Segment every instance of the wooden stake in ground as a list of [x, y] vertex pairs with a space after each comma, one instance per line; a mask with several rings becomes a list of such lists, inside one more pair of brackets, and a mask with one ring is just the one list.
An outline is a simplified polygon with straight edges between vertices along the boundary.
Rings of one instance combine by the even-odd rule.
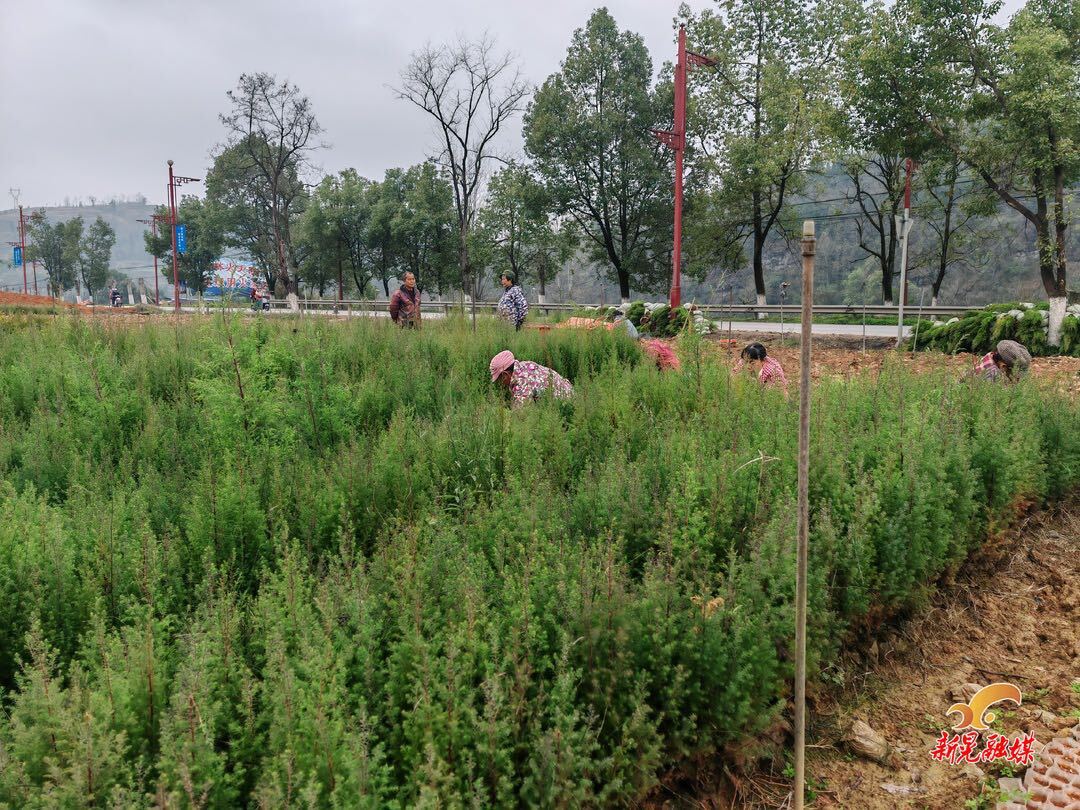
[[803, 277], [801, 331], [800, 407], [798, 473], [798, 517], [796, 607], [796, 665], [794, 691], [795, 701], [795, 753], [795, 783], [793, 789], [793, 808], [802, 810], [804, 802], [805, 764], [805, 707], [808, 526], [809, 516], [808, 491], [811, 345], [814, 259], [816, 242], [814, 221], [804, 221], [802, 245]]

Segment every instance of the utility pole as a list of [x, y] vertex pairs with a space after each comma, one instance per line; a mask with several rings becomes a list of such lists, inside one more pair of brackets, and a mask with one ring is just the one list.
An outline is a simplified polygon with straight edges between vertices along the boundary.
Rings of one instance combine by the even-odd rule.
[[903, 331], [904, 309], [907, 302], [907, 274], [908, 238], [912, 222], [910, 217], [911, 199], [911, 182], [913, 170], [913, 160], [907, 157], [904, 199], [904, 210], [901, 224], [901, 274], [898, 316], [897, 349], [901, 349], [903, 344]]
[[688, 64], [703, 66], [715, 66], [716, 60], [687, 50], [685, 25], [679, 25], [678, 47], [674, 81], [675, 89], [673, 130], [651, 130], [655, 137], [675, 152], [674, 204], [674, 232], [672, 281], [669, 300], [670, 308], [681, 306], [681, 252], [683, 185], [683, 158], [685, 149], [687, 88], [686, 75]]
[[168, 202], [170, 209], [170, 225], [174, 288], [174, 312], [179, 315], [180, 309], [180, 295], [178, 271], [178, 261], [176, 245], [176, 234], [177, 216], [175, 198], [175, 190], [173, 166], [173, 160], [169, 158], [168, 163], [169, 182], [168, 187]]
[[[25, 221], [23, 213], [23, 208], [19, 201], [21, 194], [21, 189], [13, 188], [9, 188], [9, 193], [13, 200], [13, 208], [18, 208], [19, 215], [18, 234], [18, 242], [8, 242], [13, 246], [17, 245], [20, 251], [21, 257], [20, 263], [22, 267], [24, 279], [24, 295], [28, 294], [26, 270], [25, 227]], [[35, 295], [36, 293], [36, 261], [35, 263]]]
[[168, 189], [168, 201], [170, 208], [170, 216], [173, 273], [174, 287], [174, 310], [178, 315], [180, 310], [178, 262], [177, 247], [177, 210], [176, 189], [186, 183], [199, 181], [198, 178], [175, 176], [173, 170], [173, 160], [169, 159], [167, 163], [169, 176]]

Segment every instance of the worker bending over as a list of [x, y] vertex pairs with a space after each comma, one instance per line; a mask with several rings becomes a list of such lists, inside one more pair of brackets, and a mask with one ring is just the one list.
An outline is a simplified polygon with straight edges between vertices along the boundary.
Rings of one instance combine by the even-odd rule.
[[774, 386], [782, 388], [786, 394], [788, 382], [780, 363], [774, 358], [768, 357], [766, 349], [763, 344], [755, 342], [748, 345], [742, 350], [739, 361], [735, 368], [736, 373], [746, 367], [752, 371], [756, 371], [759, 382], [766, 387]]
[[520, 361], [508, 350], [503, 350], [493, 357], [489, 364], [492, 382], [508, 388], [514, 408], [527, 402], [536, 400], [549, 390], [556, 399], [567, 399], [573, 395], [573, 386], [554, 370], [530, 361]]
[[1014, 382], [1026, 375], [1031, 363], [1031, 355], [1023, 345], [1011, 340], [1002, 340], [996, 345], [995, 349], [982, 357], [975, 367], [975, 373], [989, 381], [996, 382], [1005, 381]]

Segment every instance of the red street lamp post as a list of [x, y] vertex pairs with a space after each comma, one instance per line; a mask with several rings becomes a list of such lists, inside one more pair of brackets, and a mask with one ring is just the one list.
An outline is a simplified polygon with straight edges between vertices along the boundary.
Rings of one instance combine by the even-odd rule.
[[678, 39], [678, 48], [675, 72], [674, 126], [672, 130], [653, 130], [653, 134], [663, 143], [675, 152], [674, 217], [673, 271], [669, 302], [671, 308], [681, 306], [681, 252], [683, 185], [683, 160], [686, 137], [686, 100], [687, 96], [686, 75], [688, 63], [701, 66], [715, 66], [716, 60], [687, 50], [685, 26], [680, 24]]
[[173, 160], [169, 159], [168, 164], [169, 177], [168, 188], [168, 199], [171, 217], [170, 223], [171, 228], [172, 257], [174, 285], [174, 311], [178, 314], [180, 310], [178, 262], [176, 229], [177, 225], [177, 214], [176, 189], [186, 183], [199, 181], [198, 178], [175, 176], [173, 170]]
[[[151, 225], [152, 233], [156, 239], [157, 234], [157, 224], [159, 221], [164, 222], [169, 222], [169, 217], [159, 214], [154, 214], [148, 219], [137, 219], [138, 222]], [[153, 255], [155, 305], [160, 304], [157, 255]]]

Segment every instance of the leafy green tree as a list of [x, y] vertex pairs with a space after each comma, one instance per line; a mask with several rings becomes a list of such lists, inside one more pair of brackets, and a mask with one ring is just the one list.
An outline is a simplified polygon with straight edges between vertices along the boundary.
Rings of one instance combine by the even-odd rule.
[[872, 261], [869, 257], [858, 263], [846, 276], [842, 284], [842, 299], [844, 304], [850, 306], [874, 304], [881, 299], [875, 295], [875, 269]]
[[1066, 233], [1070, 220], [1065, 201], [1066, 190], [1080, 175], [1080, 7], [1067, 0], [1031, 0], [1004, 27], [993, 22], [1001, 3], [981, 0], [904, 0], [892, 7], [876, 6], [868, 29], [854, 40], [858, 72], [854, 77], [870, 94], [903, 113], [902, 124], [926, 134], [938, 148], [953, 153], [1005, 203], [1033, 226], [1043, 287], [1051, 298], [1066, 295]]
[[918, 130], [904, 125], [904, 111], [897, 111], [879, 97], [874, 88], [859, 81], [860, 33], [869, 26], [873, 11], [853, 4], [847, 10], [847, 36], [843, 37], [838, 48], [840, 64], [838, 109], [832, 134], [842, 154], [841, 165], [850, 185], [844, 192], [848, 202], [857, 207], [859, 215], [853, 221], [860, 251], [877, 263], [880, 276], [880, 302], [893, 304], [893, 288], [899, 260], [900, 229], [896, 217], [902, 209], [905, 185], [905, 157], [923, 153], [917, 137]]
[[914, 267], [924, 266], [928, 269], [932, 307], [937, 305], [946, 274], [951, 269], [965, 269], [970, 272], [982, 268], [993, 256], [993, 252], [983, 249], [987, 241], [999, 230], [999, 226], [991, 220], [998, 206], [997, 198], [962, 162], [955, 154], [945, 153], [921, 166], [924, 191], [919, 202], [919, 218], [924, 222], [931, 237], [923, 254], [917, 253], [912, 260]]
[[848, 200], [857, 205], [861, 216], [854, 219], [859, 249], [877, 262], [880, 272], [880, 302], [889, 305], [893, 303], [893, 282], [899, 260], [900, 229], [896, 218], [903, 204], [905, 183], [905, 161], [899, 154], [875, 152], [857, 152], [844, 160], [844, 170], [850, 182]]
[[508, 270], [512, 270], [520, 281], [536, 281], [540, 303], [544, 301], [547, 283], [570, 257], [575, 247], [574, 233], [569, 227], [561, 227], [552, 214], [553, 202], [550, 195], [529, 167], [513, 162], [491, 178], [488, 190], [488, 197], [479, 217], [479, 229], [491, 246], [492, 268], [496, 275]]
[[693, 140], [693, 171], [703, 176], [699, 183], [718, 199], [709, 206], [723, 217], [713, 228], [744, 233], [749, 241], [755, 289], [759, 303], [765, 303], [765, 246], [770, 234], [782, 224], [787, 201], [804, 186], [806, 172], [825, 142], [835, 106], [830, 95], [833, 52], [839, 33], [833, 8], [825, 1], [807, 4], [792, 0], [718, 0], [716, 9], [693, 15], [684, 4], [679, 14], [686, 18], [688, 36], [698, 50], [718, 60], [714, 71], [690, 71], [689, 135]]
[[306, 256], [303, 268], [308, 283], [316, 286], [321, 296], [328, 285], [337, 285], [342, 292], [351, 283], [362, 296], [374, 278], [375, 268], [373, 258], [368, 247], [368, 238], [371, 221], [372, 182], [360, 176], [351, 168], [325, 177], [313, 191], [299, 223], [298, 234], [301, 247]]
[[307, 191], [300, 177], [300, 165], [294, 161], [279, 182], [276, 193], [282, 217], [279, 226], [282, 242], [279, 246], [272, 213], [273, 190], [258, 170], [252, 166], [244, 148], [238, 144], [219, 151], [206, 178], [207, 199], [221, 214], [227, 246], [240, 249], [264, 272], [269, 290], [284, 295], [288, 285], [278, 286], [280, 257], [282, 250], [295, 269], [297, 263], [297, 252], [292, 240], [292, 226], [306, 205]]
[[65, 222], [50, 223], [43, 212], [37, 211], [29, 217], [28, 232], [32, 242], [27, 248], [26, 261], [38, 261], [43, 265], [47, 274], [50, 294], [57, 297], [75, 285], [80, 261], [81, 243], [84, 223], [82, 217], [76, 217]]
[[559, 72], [549, 77], [536, 94], [525, 116], [526, 150], [551, 193], [558, 212], [571, 217], [582, 231], [591, 260], [607, 268], [607, 274], [619, 284], [622, 299], [628, 300], [631, 287], [648, 290], [662, 286], [669, 273], [671, 234], [671, 174], [669, 154], [650, 132], [670, 124], [671, 94], [653, 87], [653, 64], [641, 36], [629, 31], [621, 31], [607, 9], [596, 9], [584, 27], [576, 30]]
[[[177, 268], [181, 283], [189, 289], [204, 293], [213, 274], [213, 264], [220, 259], [225, 246], [225, 229], [226, 214], [213, 203], [191, 196], [184, 196], [177, 209], [177, 222], [187, 227], [186, 251], [178, 254]], [[147, 252], [158, 257], [163, 278], [169, 283], [173, 283], [172, 246], [172, 235], [168, 224], [155, 234], [146, 230], [144, 237]], [[155, 213], [162, 216], [168, 216], [168, 208], [160, 206]]]
[[413, 272], [421, 289], [436, 290], [440, 296], [460, 286], [451, 273], [455, 264], [455, 238], [457, 234], [452, 187], [444, 173], [431, 160], [409, 168], [400, 175], [400, 197], [395, 198], [399, 204], [390, 221], [390, 231], [402, 271]]
[[396, 277], [400, 266], [399, 245], [394, 232], [394, 218], [404, 203], [403, 169], [397, 168], [387, 169], [383, 181], [371, 184], [368, 194], [371, 214], [367, 229], [366, 246], [371, 253], [374, 270], [374, 277], [380, 281], [386, 296], [390, 296], [390, 281]]
[[88, 292], [89, 297], [93, 299], [94, 291], [103, 289], [108, 282], [110, 261], [116, 238], [114, 228], [99, 216], [86, 230], [80, 246], [78, 265], [79, 275]]

